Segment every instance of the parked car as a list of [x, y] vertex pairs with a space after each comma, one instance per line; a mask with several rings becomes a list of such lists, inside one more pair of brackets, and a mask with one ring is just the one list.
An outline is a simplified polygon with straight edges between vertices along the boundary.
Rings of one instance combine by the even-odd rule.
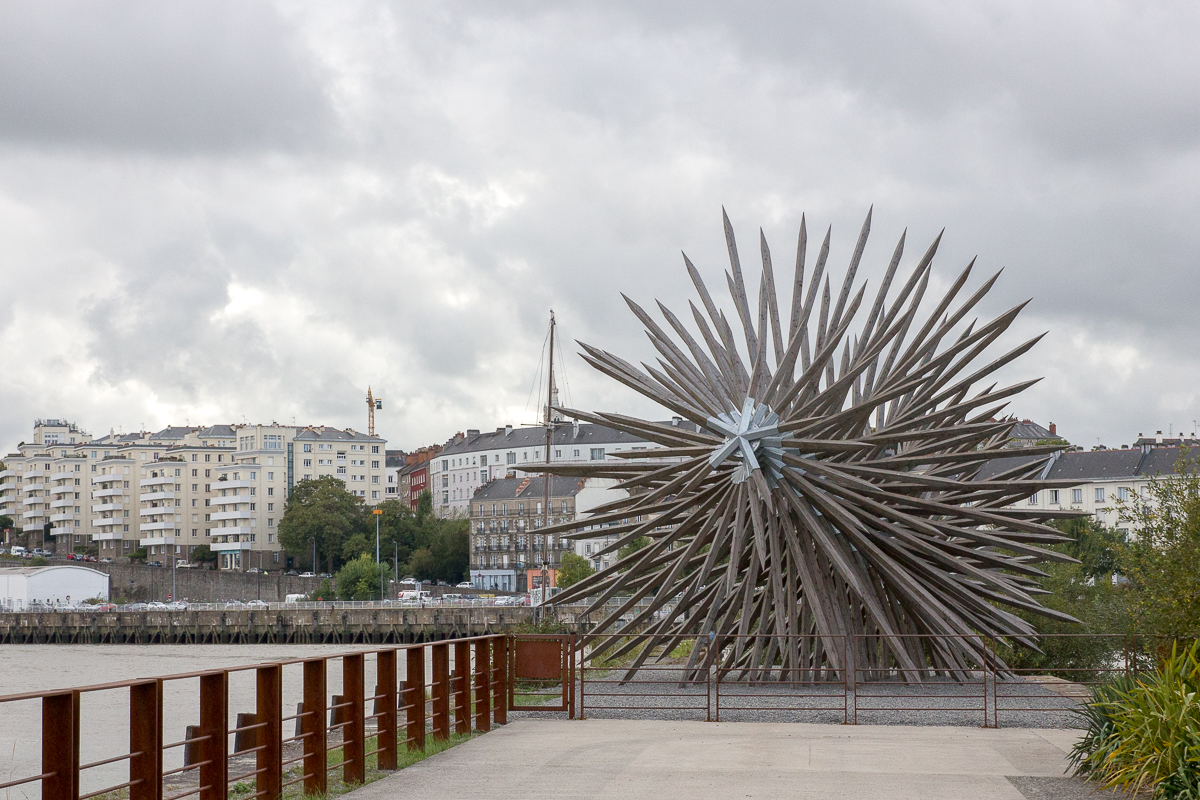
[[225, 603], [225, 609], [242, 609], [246, 607], [245, 604], [240, 601], [230, 601]]
[[160, 561], [150, 561], [146, 566], [155, 567], [162, 567], [163, 563]]
[[190, 569], [194, 567], [189, 561], [184, 560], [175, 562], [175, 569]]
[[[298, 577], [305, 578], [311, 578], [315, 577], [315, 573], [308, 571], [301, 573], [299, 573]], [[292, 574], [292, 571], [286, 574]]]
[[103, 563], [108, 564], [114, 563], [114, 560], [110, 557], [105, 557], [101, 559], [99, 563]]
[[321, 572], [317, 577], [323, 579], [329, 579], [332, 577], [330, 573]]
[[269, 607], [268, 603], [264, 601], [255, 599], [257, 600], [250, 600], [245, 604], [247, 608], [256, 609], [265, 609]]
[[90, 610], [97, 612], [109, 612], [118, 610], [119, 607], [115, 604], [111, 603], [100, 603], [90, 607]]
[[252, 567], [246, 570], [247, 574], [258, 574], [262, 572], [261, 568], [256, 567]]
[[456, 584], [455, 588], [463, 589], [467, 589], [474, 588], [472, 583], [464, 581]]
[[83, 557], [83, 560], [92, 563], [96, 563], [98, 560], [96, 556], [87, 555]]
[[299, 576], [299, 572], [297, 570], [293, 569], [285, 572], [286, 577], [287, 576]]
[[147, 604], [147, 610], [152, 610], [156, 611], [163, 610], [168, 610], [167, 604], [160, 602], [155, 601]]
[[167, 604], [167, 608], [170, 610], [187, 610], [188, 606], [186, 602], [179, 601], [175, 601]]
[[148, 610], [148, 604], [144, 603], [134, 603], [125, 605], [121, 610], [135, 612], [142, 612]]

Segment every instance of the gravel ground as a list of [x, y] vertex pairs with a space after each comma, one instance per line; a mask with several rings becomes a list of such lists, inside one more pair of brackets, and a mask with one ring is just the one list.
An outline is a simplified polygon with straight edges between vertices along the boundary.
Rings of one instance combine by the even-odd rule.
[[[838, 724], [847, 721], [845, 688], [839, 683], [801, 684], [731, 681], [681, 685], [682, 671], [672, 668], [639, 671], [633, 680], [622, 684], [620, 672], [588, 674], [585, 687], [576, 686], [577, 705], [588, 718], [675, 720], [717, 718], [718, 696], [720, 721], [791, 722]], [[857, 712], [852, 703], [848, 720], [862, 724], [960, 726], [983, 726], [985, 722], [984, 686], [937, 680], [915, 685], [895, 682], [862, 684], [857, 688]], [[998, 683], [998, 714], [1000, 727], [1065, 728], [1078, 727], [1075, 711], [1079, 702], [1045, 685], [1017, 679]], [[512, 718], [561, 716], [561, 712], [513, 711]], [[988, 697], [987, 708], [990, 725], [995, 699]]]

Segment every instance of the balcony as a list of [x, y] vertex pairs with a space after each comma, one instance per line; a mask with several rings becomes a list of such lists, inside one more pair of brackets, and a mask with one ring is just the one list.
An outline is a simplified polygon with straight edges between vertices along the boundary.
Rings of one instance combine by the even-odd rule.
[[63, 471], [54, 473], [50, 476], [50, 480], [56, 483], [72, 479], [76, 476], [76, 473], [72, 471]]
[[92, 520], [92, 527], [105, 528], [124, 524], [124, 517], [94, 518]]
[[150, 502], [174, 498], [176, 495], [174, 491], [166, 491], [162, 492], [157, 492], [148, 494], [144, 493], [140, 496], [140, 501]]
[[92, 492], [93, 498], [115, 497], [119, 497], [123, 495], [126, 490], [120, 487], [112, 487], [114, 488], [96, 490]]
[[177, 480], [174, 477], [161, 476], [157, 477], [140, 479], [140, 487], [149, 487], [167, 484], [172, 484]]
[[43, 530], [43, 525], [40, 523], [36, 523], [34, 524], [27, 524], [23, 525], [22, 530], [25, 532], [35, 532]]
[[210, 542], [210, 550], [214, 552], [231, 552], [249, 550], [253, 549], [253, 543], [247, 541], [233, 542], [214, 542]]
[[4, 470], [0, 472], [0, 480], [2, 480], [16, 476], [16, 472], [12, 470]]
[[63, 513], [51, 515], [48, 519], [52, 522], [60, 522], [64, 521], [73, 520], [73, 512], [66, 512], [68, 513]]
[[107, 503], [109, 504], [93, 505], [90, 510], [94, 513], [109, 512], [123, 509], [123, 503]]
[[252, 517], [254, 513], [248, 511], [228, 511], [212, 513], [209, 519], [216, 521], [238, 519], [248, 519]]
[[212, 490], [220, 490], [255, 487], [258, 483], [257, 480], [229, 480], [225, 481], [217, 481], [212, 483]]
[[171, 536], [164, 536], [160, 537], [139, 538], [139, 544], [142, 546], [152, 546], [171, 545], [175, 543], [177, 537]]
[[152, 507], [144, 507], [139, 509], [139, 517], [156, 516], [173, 516], [181, 512], [174, 506], [161, 505]]
[[46, 516], [46, 512], [39, 508], [24, 512], [22, 516], [25, 519], [41, 518]]
[[94, 485], [105, 483], [122, 482], [126, 479], [122, 474], [104, 474], [100, 475], [92, 476], [91, 483]]
[[211, 498], [210, 503], [213, 506], [219, 506], [250, 502], [250, 496], [245, 494], [239, 496], [237, 494], [224, 497], [217, 497]]
[[174, 520], [161, 522], [143, 523], [139, 525], [139, 530], [143, 532], [154, 531], [175, 530], [177, 524]]
[[67, 493], [73, 493], [74, 487], [72, 484], [67, 484], [63, 485], [56, 485], [51, 487], [48, 494], [55, 495], [59, 495]]
[[91, 539], [94, 541], [104, 541], [121, 540], [124, 536], [123, 532], [110, 532], [95, 533], [91, 534]]
[[232, 527], [213, 528], [211, 534], [214, 539], [220, 536], [249, 535], [253, 529], [248, 526], [230, 526]]
[[40, 483], [29, 483], [20, 487], [20, 491], [23, 493], [28, 493], [39, 492], [47, 488], [46, 484]]
[[50, 508], [56, 508], [69, 507], [74, 505], [74, 501], [73, 498], [62, 498], [64, 499], [54, 500], [49, 504]]

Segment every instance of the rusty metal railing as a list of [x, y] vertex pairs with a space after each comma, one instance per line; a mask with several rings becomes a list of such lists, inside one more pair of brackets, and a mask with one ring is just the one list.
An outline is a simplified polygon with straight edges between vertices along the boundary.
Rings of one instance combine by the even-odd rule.
[[[7, 704], [41, 701], [40, 772], [0, 782], [0, 789], [40, 788], [42, 800], [86, 800], [101, 796], [134, 800], [229, 800], [231, 787], [253, 780], [253, 793], [237, 792], [237, 800], [279, 800], [288, 787], [302, 784], [304, 794], [327, 794], [332, 773], [340, 767], [343, 784], [363, 783], [371, 756], [377, 770], [397, 769], [401, 745], [410, 750], [424, 750], [428, 738], [437, 741], [506, 723], [508, 702], [508, 636], [491, 635], [129, 680], [57, 690], [0, 696], [0, 718]], [[129, 750], [81, 764], [82, 698], [90, 695], [128, 690]], [[164, 744], [165, 716], [178, 725], [181, 710], [164, 708], [164, 686], [188, 685], [196, 680], [199, 724], [187, 726], [184, 738]], [[252, 672], [255, 703], [253, 713], [240, 713], [230, 725], [230, 677]], [[127, 779], [85, 793], [80, 790], [89, 771], [118, 766], [128, 764]], [[299, 678], [302, 699], [295, 714], [284, 716], [284, 673]], [[329, 664], [340, 660], [341, 687], [330, 703]], [[371, 695], [366, 692], [367, 659], [374, 660], [376, 687]], [[399, 678], [400, 654], [404, 654], [404, 680]], [[166, 769], [165, 763], [180, 759], [183, 766]], [[295, 735], [285, 736], [288, 723], [295, 724]], [[337, 763], [330, 763], [330, 753], [340, 753]]]

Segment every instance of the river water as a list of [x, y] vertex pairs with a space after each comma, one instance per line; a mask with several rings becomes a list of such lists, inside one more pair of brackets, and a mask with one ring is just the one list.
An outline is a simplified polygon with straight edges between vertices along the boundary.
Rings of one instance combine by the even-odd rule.
[[[333, 645], [6, 645], [0, 648], [0, 696], [143, 678], [373, 649], [369, 646]], [[81, 764], [129, 752], [128, 688], [84, 693], [81, 697]], [[0, 703], [0, 783], [41, 773], [40, 752], [41, 702], [35, 700]], [[199, 678], [168, 681], [164, 686], [164, 744], [185, 739], [185, 726], [199, 723]], [[229, 690], [230, 728], [239, 712], [255, 712], [255, 673], [247, 671], [230, 675]], [[86, 770], [80, 782], [83, 794], [128, 781], [127, 761]], [[302, 696], [302, 676], [300, 664], [284, 668], [284, 717], [294, 714]], [[40, 782], [4, 790], [0, 800], [39, 800]], [[328, 661], [328, 695], [341, 694], [341, 661], [336, 659]], [[370, 697], [376, 684], [375, 660], [366, 658], [365, 687]], [[164, 770], [182, 766], [183, 747], [166, 751]], [[292, 736], [295, 722], [285, 722], [285, 736]], [[399, 658], [401, 680], [404, 676], [404, 657]]]

